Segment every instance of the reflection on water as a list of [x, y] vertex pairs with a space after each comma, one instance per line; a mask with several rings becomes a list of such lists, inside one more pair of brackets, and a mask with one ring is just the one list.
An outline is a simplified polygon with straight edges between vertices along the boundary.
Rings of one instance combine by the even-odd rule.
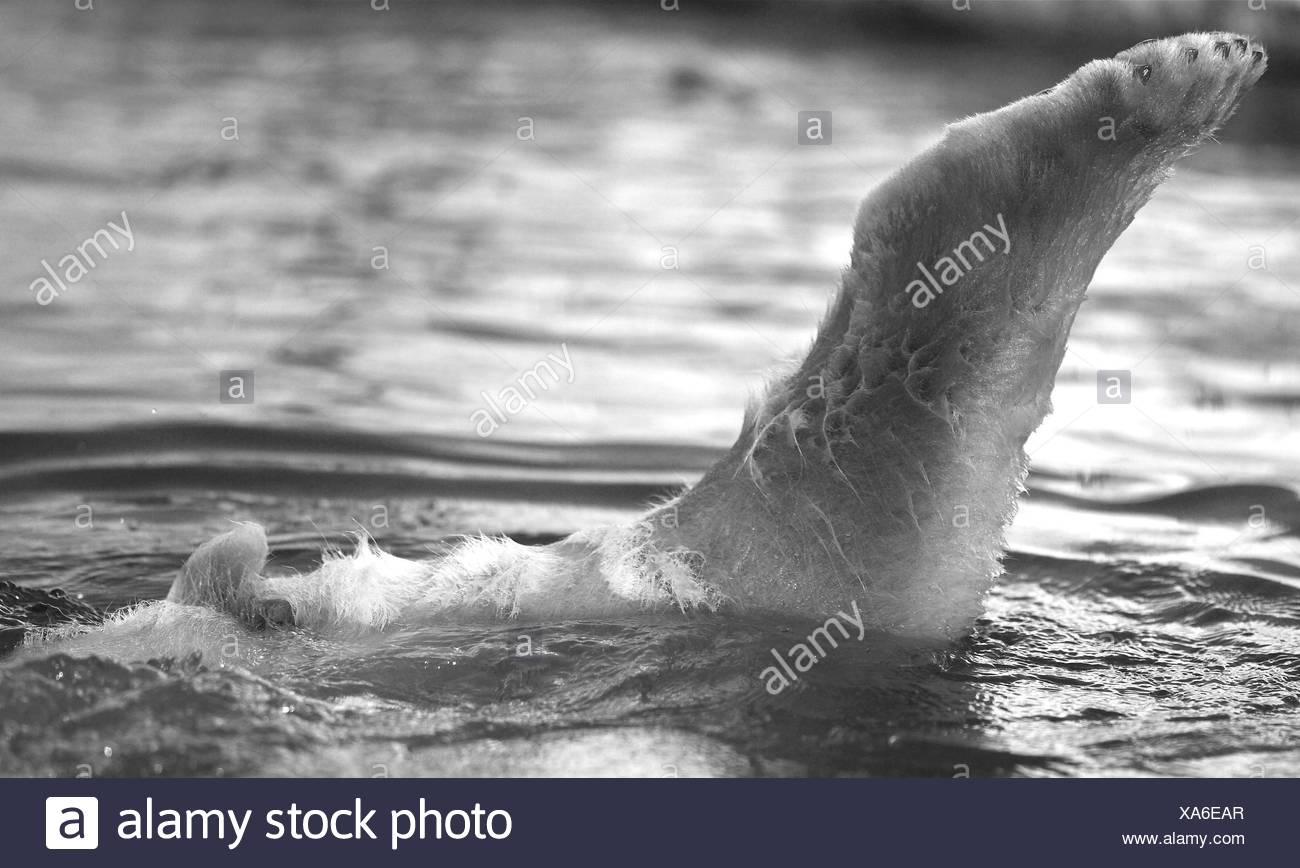
[[[396, 553], [415, 555], [448, 534], [490, 532], [536, 541], [630, 513], [641, 501], [695, 476], [738, 430], [742, 401], [771, 360], [803, 349], [848, 251], [848, 228], [861, 195], [953, 119], [1043, 89], [1087, 57], [1035, 57], [995, 66], [980, 49], [843, 34], [822, 42], [802, 29], [782, 43], [757, 23], [548, 8], [365, 11], [278, 6], [248, 18], [185, 6], [115, 4], [89, 18], [14, 6], [6, 12], [0, 174], [10, 195], [0, 216], [3, 426], [0, 436], [0, 570], [27, 590], [0, 589], [0, 628], [78, 615], [75, 605], [41, 596], [56, 587], [101, 610], [162, 596], [183, 556], [233, 518], [267, 523], [276, 566], [303, 568], [360, 523]], [[1288, 104], [1289, 84], [1265, 79], [1217, 145], [1191, 160], [1142, 213], [1099, 270], [1053, 395], [1057, 410], [1028, 445], [1036, 468], [1012, 536], [1008, 570], [971, 639], [939, 650], [879, 636], [842, 646], [778, 698], [766, 694], [757, 674], [811, 625], [782, 617], [424, 627], [342, 644], [296, 633], [254, 635], [255, 662], [11, 659], [0, 668], [0, 772], [21, 774], [279, 774], [792, 774], [1295, 774], [1300, 643], [1300, 442], [1292, 421], [1300, 396], [1300, 266], [1296, 152], [1264, 137], [1271, 107]], [[27, 285], [125, 209], [136, 237], [47, 307], [34, 303]], [[470, 414], [563, 343], [576, 371], [481, 440]], [[832, 147], [794, 147], [794, 113], [832, 109]], [[1132, 370], [1132, 404], [1097, 405], [1096, 370]], [[218, 403], [218, 371], [254, 370], [254, 404]]]

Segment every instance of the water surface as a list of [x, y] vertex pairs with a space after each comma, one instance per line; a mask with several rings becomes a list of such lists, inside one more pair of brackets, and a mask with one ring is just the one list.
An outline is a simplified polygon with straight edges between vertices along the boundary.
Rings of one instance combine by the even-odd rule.
[[[811, 14], [679, 19], [620, 8], [441, 6], [381, 14], [346, 6], [119, 4], [84, 15], [12, 4], [2, 10], [1, 246], [0, 579], [0, 617], [11, 629], [81, 618], [162, 596], [189, 551], [236, 519], [266, 524], [276, 567], [307, 569], [359, 526], [407, 557], [457, 534], [481, 532], [541, 543], [585, 525], [629, 518], [644, 501], [694, 479], [737, 433], [743, 401], [773, 360], [803, 351], [845, 260], [856, 201], [904, 159], [937, 138], [945, 122], [1048, 87], [1088, 58], [1035, 55], [991, 61], [988, 50], [819, 26]], [[1300, 442], [1294, 419], [1300, 400], [1300, 216], [1296, 145], [1277, 126], [1293, 85], [1267, 77], [1228, 129], [1157, 194], [1103, 264], [1076, 323], [1049, 419], [1028, 444], [1034, 467], [1001, 579], [973, 636], [940, 650], [880, 635], [844, 644], [778, 697], [766, 694], [759, 672], [816, 624], [782, 614], [401, 628], [364, 640], [329, 640], [296, 631], [251, 636], [256, 659], [0, 659], [0, 773], [15, 775], [533, 775], [1290, 775], [1299, 773], [1300, 581]], [[35, 304], [27, 285], [124, 210], [136, 237], [48, 306]], [[576, 371], [483, 439], [470, 419], [491, 395], [564, 345]], [[795, 112], [833, 110], [832, 146], [795, 147]], [[1132, 403], [1098, 405], [1096, 370], [1132, 371]], [[254, 370], [253, 404], [218, 403], [218, 371]]]

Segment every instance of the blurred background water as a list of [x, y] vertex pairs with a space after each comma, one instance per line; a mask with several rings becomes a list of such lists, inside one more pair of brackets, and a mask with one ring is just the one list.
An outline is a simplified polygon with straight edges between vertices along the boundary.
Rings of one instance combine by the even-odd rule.
[[[857, 201], [900, 163], [939, 137], [944, 123], [1046, 88], [1089, 59], [1180, 30], [1231, 25], [1271, 47], [1271, 70], [1216, 143], [1183, 164], [1105, 259], [1076, 323], [1049, 419], [1028, 444], [1034, 467], [1002, 579], [974, 636], [942, 651], [882, 636], [843, 646], [778, 698], [765, 694], [759, 672], [812, 625], [785, 615], [404, 629], [344, 644], [292, 631], [257, 636], [257, 659], [121, 661], [12, 655], [0, 661], [0, 773], [15, 775], [497, 774], [1290, 775], [1300, 773], [1300, 502], [1300, 356], [1300, 199], [1296, 4], [1181, 4], [925, 4], [548, 4], [180, 3], [100, 1], [88, 12], [69, 4], [0, 4], [0, 286], [0, 579], [0, 644], [14, 645], [24, 629], [162, 597], [184, 556], [235, 518], [267, 524], [276, 568], [307, 568], [358, 526], [407, 557], [451, 535], [484, 532], [534, 542], [632, 514], [645, 499], [691, 481], [737, 434], [743, 402], [772, 361], [804, 350], [844, 263]], [[135, 239], [43, 306], [28, 286], [125, 210]], [[472, 414], [550, 353], [564, 352], [575, 370], [484, 439]], [[832, 111], [831, 145], [796, 146], [796, 113]], [[1097, 404], [1097, 370], [1131, 371], [1131, 404]], [[253, 403], [219, 403], [219, 371], [253, 370]]]

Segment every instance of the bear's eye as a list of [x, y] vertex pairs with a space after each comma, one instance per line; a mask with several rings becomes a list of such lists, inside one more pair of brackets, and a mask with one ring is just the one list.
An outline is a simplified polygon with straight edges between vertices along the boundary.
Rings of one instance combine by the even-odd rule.
[[1134, 69], [1134, 75], [1145, 85], [1151, 76], [1152, 68], [1150, 65], [1143, 65]]

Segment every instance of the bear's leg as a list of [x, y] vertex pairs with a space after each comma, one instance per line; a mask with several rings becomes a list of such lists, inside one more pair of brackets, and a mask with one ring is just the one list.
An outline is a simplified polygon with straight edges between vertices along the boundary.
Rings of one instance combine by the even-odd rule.
[[697, 553], [701, 579], [742, 604], [829, 613], [855, 599], [876, 628], [945, 635], [965, 629], [981, 609], [981, 596], [999, 570], [1004, 527], [1010, 522], [1027, 467], [1021, 446], [1050, 410], [1049, 397], [1072, 321], [1098, 262], [1177, 160], [1212, 135], [1267, 66], [1263, 48], [1233, 34], [1191, 34], [1140, 44], [1109, 59], [1091, 62], [1049, 91], [951, 125], [944, 138], [877, 188], [862, 205], [843, 286], [806, 359], [750, 410], [738, 442], [692, 491], [650, 517], [659, 548]]
[[1263, 49], [1233, 34], [1191, 34], [1150, 42], [1086, 65], [1053, 89], [950, 126], [942, 141], [906, 165], [866, 198], [856, 225], [849, 270], [806, 359], [750, 410], [736, 445], [691, 491], [630, 527], [583, 532], [557, 544], [526, 549], [500, 541], [472, 541], [437, 560], [418, 564], [364, 549], [302, 577], [256, 578], [267, 553], [260, 528], [245, 525], [202, 547], [186, 566], [170, 599], [221, 606], [255, 620], [278, 608], [304, 624], [382, 626], [394, 618], [457, 608], [540, 616], [715, 605], [721, 602], [825, 616], [856, 602], [869, 627], [942, 637], [967, 629], [999, 567], [1004, 529], [1011, 519], [1026, 470], [1022, 445], [1050, 409], [1049, 397], [1073, 318], [1099, 260], [1179, 159], [1210, 136], [1266, 67]]

